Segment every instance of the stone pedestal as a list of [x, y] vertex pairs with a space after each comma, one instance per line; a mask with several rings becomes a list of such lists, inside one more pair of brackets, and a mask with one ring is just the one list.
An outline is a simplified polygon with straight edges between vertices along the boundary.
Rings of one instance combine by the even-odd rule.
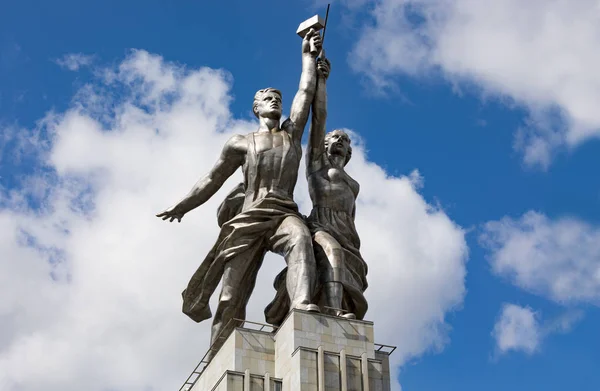
[[327, 391], [331, 390], [350, 391], [390, 391], [389, 355], [394, 350], [390, 346], [374, 344], [373, 322], [352, 320], [315, 313], [293, 310], [288, 316], [280, 328], [271, 333], [242, 327], [235, 329], [211, 361], [204, 369], [191, 388], [191, 391]]

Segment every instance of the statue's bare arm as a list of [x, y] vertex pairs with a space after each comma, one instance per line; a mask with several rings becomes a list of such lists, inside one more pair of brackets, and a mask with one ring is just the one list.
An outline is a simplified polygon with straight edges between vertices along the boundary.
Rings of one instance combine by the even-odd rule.
[[324, 143], [326, 130], [327, 106], [327, 96], [326, 83], [330, 70], [330, 62], [326, 59], [319, 59], [317, 65], [317, 71], [318, 77], [315, 95], [312, 104], [312, 115], [308, 143], [306, 164], [307, 162], [307, 175], [319, 169], [325, 149]]
[[156, 215], [164, 220], [170, 219], [171, 222], [176, 219], [180, 222], [185, 214], [206, 202], [209, 199], [221, 188], [224, 183], [239, 167], [243, 165], [247, 148], [247, 141], [245, 136], [237, 135], [229, 139], [225, 145], [219, 158], [214, 166], [209, 173], [204, 176], [198, 181], [184, 198], [172, 207]]
[[311, 104], [315, 93], [317, 76], [316, 69], [316, 55], [310, 52], [310, 41], [312, 40], [318, 52], [321, 48], [321, 38], [318, 33], [311, 29], [303, 39], [302, 46], [302, 71], [298, 91], [293, 100], [289, 118], [293, 124], [293, 136], [297, 141], [301, 140], [308, 118]]

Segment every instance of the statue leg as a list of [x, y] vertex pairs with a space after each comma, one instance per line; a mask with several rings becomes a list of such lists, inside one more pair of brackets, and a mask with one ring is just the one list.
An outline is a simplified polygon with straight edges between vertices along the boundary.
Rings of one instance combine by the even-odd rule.
[[342, 285], [344, 269], [344, 254], [343, 249], [337, 240], [327, 232], [323, 231], [317, 231], [313, 237], [314, 241], [315, 252], [319, 268], [323, 292], [327, 306], [333, 309], [332, 311], [335, 315], [353, 319], [357, 317], [351, 313], [344, 313], [343, 308], [343, 301], [344, 289]]
[[317, 277], [316, 266], [312, 244], [312, 237], [304, 221], [298, 217], [294, 216], [287, 216], [276, 230], [274, 235], [270, 238], [269, 242], [270, 250], [281, 255], [285, 258], [288, 268], [286, 280], [286, 286], [290, 299], [291, 309], [297, 308], [312, 311], [318, 311], [318, 306], [310, 303], [315, 290]]
[[208, 357], [209, 361], [222, 345], [234, 328], [239, 326], [239, 322], [232, 320], [237, 319], [245, 320], [246, 316], [246, 307], [255, 285], [258, 272], [263, 260], [266, 249], [256, 244], [254, 247], [237, 255], [226, 262], [222, 279], [222, 289], [219, 298], [219, 302], [213, 319], [213, 323], [211, 333], [211, 351]]

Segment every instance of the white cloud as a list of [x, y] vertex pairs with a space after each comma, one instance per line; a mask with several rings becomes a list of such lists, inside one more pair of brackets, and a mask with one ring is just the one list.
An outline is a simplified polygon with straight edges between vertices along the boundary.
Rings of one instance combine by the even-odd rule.
[[508, 303], [503, 305], [498, 319], [494, 327], [492, 334], [496, 344], [496, 354], [503, 354], [512, 351], [521, 351], [530, 355], [538, 352], [544, 339], [549, 335], [553, 333], [566, 333], [570, 331], [575, 324], [583, 317], [583, 313], [579, 311], [573, 311], [567, 312], [556, 318], [548, 321], [542, 321], [540, 312], [535, 312], [530, 308]]
[[[512, 105], [523, 106], [529, 113], [529, 118], [517, 133], [515, 147], [524, 153], [524, 161], [528, 164], [547, 167], [556, 148], [574, 147], [587, 140], [600, 137], [600, 113], [596, 108], [596, 102], [600, 101], [600, 75], [597, 71], [600, 67], [600, 6], [596, 0], [532, 0], [528, 1], [514, 0], [482, 1], [476, 0], [381, 0], [369, 6], [372, 18], [360, 28], [361, 33], [350, 61], [351, 65], [383, 86], [393, 83], [393, 76], [400, 74], [415, 76], [441, 74], [455, 85], [476, 86], [486, 96], [497, 97]], [[357, 1], [349, 1], [349, 8], [356, 8]]]
[[56, 63], [63, 68], [67, 69], [71, 71], [77, 71], [81, 68], [92, 64], [94, 57], [93, 55], [86, 55], [82, 53], [69, 53], [60, 58], [55, 60]]
[[541, 333], [539, 329], [539, 324], [538, 315], [529, 308], [522, 307], [512, 304], [505, 304], [502, 309], [500, 316], [494, 327], [492, 334], [496, 342], [496, 347], [500, 353], [505, 353], [509, 351], [522, 351], [528, 354], [532, 354], [536, 352], [541, 341]]
[[488, 249], [493, 272], [508, 279], [514, 284], [528, 291], [544, 296], [557, 302], [568, 304], [586, 303], [600, 305], [600, 228], [591, 225], [574, 218], [563, 218], [552, 220], [541, 214], [529, 210], [519, 219], [506, 218], [486, 223], [480, 238], [482, 245]]
[[[210, 321], [198, 325], [181, 313], [181, 292], [217, 236], [216, 207], [242, 175], [236, 174], [212, 200], [186, 217], [181, 224], [162, 222], [153, 215], [183, 196], [199, 176], [211, 167], [223, 143], [234, 133], [246, 133], [255, 129], [255, 121], [233, 118], [229, 112], [231, 77], [227, 73], [206, 68], [187, 70], [143, 51], [132, 52], [117, 69], [96, 73], [107, 76], [77, 92], [70, 110], [46, 116], [39, 128], [52, 142], [32, 144], [45, 168], [27, 180], [24, 189], [0, 192], [0, 349], [0, 386], [7, 390], [122, 389], [173, 389], [181, 384], [207, 348]], [[389, 177], [382, 168], [366, 159], [364, 149], [358, 142], [348, 169], [362, 185], [357, 211], [357, 225], [362, 237], [364, 257], [370, 265], [368, 297], [371, 306], [367, 316], [376, 322], [376, 341], [399, 346], [392, 357], [394, 366], [445, 344], [447, 337], [445, 315], [463, 302], [467, 249], [464, 233], [444, 212], [429, 205], [416, 190], [423, 184], [419, 176]], [[273, 298], [272, 278], [285, 264], [280, 257], [268, 256], [249, 306], [249, 319], [263, 321], [262, 309]], [[300, 177], [296, 195], [303, 213], [309, 212], [306, 181]], [[41, 207], [31, 210], [27, 202], [33, 196]]]

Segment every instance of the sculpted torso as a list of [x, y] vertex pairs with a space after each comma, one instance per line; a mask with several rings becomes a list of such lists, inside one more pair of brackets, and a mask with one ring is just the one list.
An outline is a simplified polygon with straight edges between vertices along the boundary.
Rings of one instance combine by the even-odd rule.
[[279, 148], [283, 146], [283, 139], [282, 130], [274, 133], [268, 132], [254, 132], [254, 138], [256, 145], [256, 152], [259, 154], [272, 149]]
[[[319, 170], [308, 176], [309, 188], [311, 199], [315, 207], [325, 207], [337, 210], [343, 211], [349, 214], [353, 213], [356, 198], [359, 192], [359, 183], [352, 178], [341, 168], [336, 168], [329, 164], [325, 163]], [[325, 161], [328, 158], [324, 157]]]
[[273, 193], [291, 199], [296, 182], [300, 158], [300, 152], [293, 138], [284, 130], [273, 132], [257, 132], [246, 136], [247, 150], [255, 156], [247, 156], [243, 168], [247, 191], [256, 193], [250, 197], [254, 199], [260, 198], [268, 193]]

